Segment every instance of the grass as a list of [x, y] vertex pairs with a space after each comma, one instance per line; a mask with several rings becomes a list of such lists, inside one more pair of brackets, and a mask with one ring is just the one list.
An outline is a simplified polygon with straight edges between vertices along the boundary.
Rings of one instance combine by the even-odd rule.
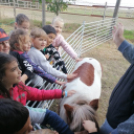
[[[12, 28], [13, 30], [14, 23], [14, 19], [12, 18], [6, 18], [8, 19], [4, 19], [0, 20], [0, 27], [4, 29], [5, 29], [6, 32], [9, 32]], [[77, 28], [81, 26], [81, 24], [73, 23], [65, 23], [63, 31], [65, 33], [70, 33], [74, 32]], [[34, 26], [42, 27], [42, 22], [37, 20], [31, 20], [31, 28]], [[46, 24], [51, 24], [51, 22], [47, 21]]]
[[134, 41], [134, 31], [125, 30], [124, 33], [125, 40], [126, 39], [133, 41]]

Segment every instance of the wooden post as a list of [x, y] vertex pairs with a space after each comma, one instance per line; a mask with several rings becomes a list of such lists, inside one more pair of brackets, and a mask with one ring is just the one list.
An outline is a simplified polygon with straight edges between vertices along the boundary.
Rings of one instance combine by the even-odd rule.
[[105, 4], [105, 7], [103, 15], [103, 21], [105, 18], [107, 6], [107, 1]]
[[42, 26], [46, 25], [45, 24], [45, 0], [42, 0]]
[[17, 1], [13, 0], [13, 4], [14, 16], [16, 20], [16, 2]]

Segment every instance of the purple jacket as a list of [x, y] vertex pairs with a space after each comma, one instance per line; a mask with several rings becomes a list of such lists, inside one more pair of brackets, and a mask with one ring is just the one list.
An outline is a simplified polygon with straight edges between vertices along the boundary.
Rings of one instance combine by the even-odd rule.
[[25, 59], [29, 62], [28, 63], [32, 65], [35, 73], [38, 74], [38, 75], [52, 83], [54, 83], [56, 80], [56, 78], [46, 72], [42, 69], [40, 68], [41, 67], [33, 63], [29, 57], [28, 56], [26, 52], [22, 53], [24, 52], [14, 50], [17, 52]]

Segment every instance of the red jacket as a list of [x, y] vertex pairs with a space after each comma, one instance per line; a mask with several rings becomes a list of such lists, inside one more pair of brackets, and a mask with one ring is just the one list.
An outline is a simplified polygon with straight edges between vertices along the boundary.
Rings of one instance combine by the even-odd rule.
[[[60, 98], [62, 97], [62, 91], [60, 89], [48, 90], [40, 90], [36, 88], [34, 88], [27, 86], [24, 85], [24, 87], [21, 85], [17, 85], [19, 86], [16, 86], [10, 89], [10, 95], [12, 99], [17, 101], [21, 103], [25, 106], [26, 105], [26, 101], [29, 100], [36, 101], [47, 100], [51, 99]], [[25, 88], [27, 89], [24, 89], [29, 91], [25, 91], [21, 90], [23, 89]], [[1, 96], [0, 94], [0, 98], [3, 98], [2, 94]]]

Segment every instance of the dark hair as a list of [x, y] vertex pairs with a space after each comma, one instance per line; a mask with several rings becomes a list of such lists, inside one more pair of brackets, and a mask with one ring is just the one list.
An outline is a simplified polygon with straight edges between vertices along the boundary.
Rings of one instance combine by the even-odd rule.
[[29, 38], [29, 36], [27, 32], [23, 29], [17, 29], [13, 31], [10, 37], [9, 43], [10, 41], [11, 50], [18, 50], [18, 49], [15, 45], [16, 43], [20, 45], [20, 50], [18, 51], [25, 51], [23, 49], [23, 45], [26, 41], [27, 38]]
[[[17, 59], [11, 55], [6, 54], [4, 53], [0, 53], [0, 95], [1, 95], [6, 98], [11, 98], [10, 95], [9, 91], [6, 89], [3, 83], [3, 77], [5, 74], [6, 68], [6, 64], [8, 64], [14, 61], [17, 61]], [[23, 91], [25, 91], [29, 93], [28, 90], [25, 85], [21, 82], [15, 85], [18, 86], [19, 89]]]
[[22, 25], [23, 22], [30, 22], [29, 18], [24, 14], [18, 14], [16, 17], [16, 23], [20, 25]]
[[44, 28], [43, 29], [47, 34], [51, 34], [52, 33], [56, 35], [56, 31], [55, 28], [50, 25], [46, 25], [42, 27]]
[[16, 61], [16, 58], [10, 55], [4, 53], [0, 53], [0, 94], [5, 97], [10, 98], [10, 96], [9, 92], [4, 86], [2, 82], [3, 80], [3, 76], [5, 75], [6, 65], [7, 64], [13, 62], [11, 61]]
[[25, 107], [20, 103], [16, 101], [9, 99], [0, 99], [0, 134], [15, 134], [13, 133], [17, 132], [23, 128], [28, 119], [29, 115], [29, 113], [26, 107]]

